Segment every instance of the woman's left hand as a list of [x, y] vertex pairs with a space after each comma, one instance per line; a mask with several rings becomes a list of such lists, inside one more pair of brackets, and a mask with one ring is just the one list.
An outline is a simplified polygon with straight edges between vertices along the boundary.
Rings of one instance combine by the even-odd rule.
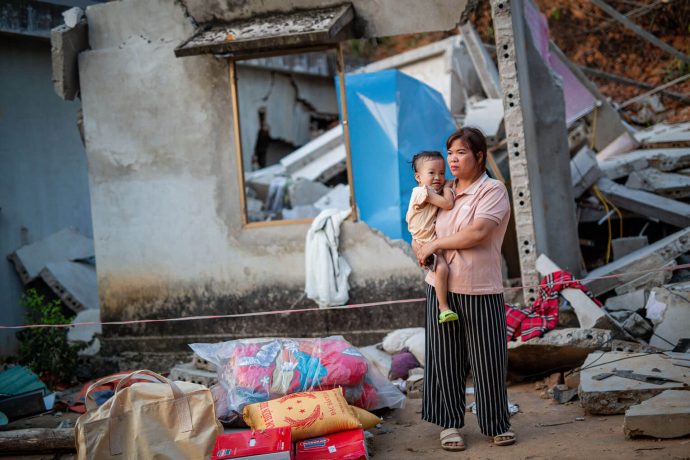
[[427, 243], [422, 245], [418, 245], [415, 251], [418, 261], [421, 266], [424, 266], [426, 260], [431, 254], [435, 252], [433, 246], [433, 242], [431, 243]]

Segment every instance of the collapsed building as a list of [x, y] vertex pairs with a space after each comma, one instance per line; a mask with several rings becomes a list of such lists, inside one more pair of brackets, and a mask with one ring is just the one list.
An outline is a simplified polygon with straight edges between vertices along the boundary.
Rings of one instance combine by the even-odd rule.
[[[299, 304], [304, 288], [304, 246], [308, 223], [276, 222], [269, 226], [251, 226], [239, 198], [244, 192], [237, 174], [242, 167], [238, 160], [237, 131], [233, 131], [233, 104], [228, 60], [220, 49], [214, 54], [176, 57], [175, 49], [195, 34], [197, 25], [253, 17], [266, 13], [314, 7], [310, 4], [276, 2], [237, 9], [231, 4], [215, 9], [202, 2], [173, 3], [153, 0], [144, 2], [124, 1], [92, 6], [86, 10], [89, 48], [78, 53], [79, 82], [84, 116], [84, 133], [89, 169], [101, 321], [252, 312], [282, 309]], [[386, 306], [365, 312], [345, 310], [179, 324], [166, 323], [103, 328], [103, 352], [184, 350], [188, 342], [217, 337], [260, 335], [310, 336], [341, 333], [360, 343], [393, 328], [421, 321], [419, 304]], [[420, 270], [404, 250], [355, 218], [342, 224], [340, 250], [351, 266], [350, 302], [420, 297]], [[366, 2], [354, 2], [349, 13], [359, 36], [384, 35], [454, 28], [465, 7], [465, 1], [435, 1], [434, 14], [421, 14], [422, 6], [409, 1], [409, 15], [392, 22]], [[258, 118], [257, 112], [250, 110], [247, 118]], [[320, 2], [319, 7], [337, 4]]]
[[[578, 395], [587, 414], [626, 414], [625, 436], [677, 437], [689, 432], [674, 421], [686, 416], [688, 376], [687, 335], [690, 305], [687, 265], [688, 234], [689, 125], [658, 125], [640, 132], [624, 124], [616, 107], [550, 41], [544, 19], [530, 1], [491, 2], [497, 46], [485, 46], [469, 23], [460, 25], [461, 34], [345, 73], [339, 42], [346, 38], [451, 27], [465, 2], [436, 2], [444, 17], [391, 26], [366, 3], [314, 5], [309, 2], [216, 8], [191, 0], [177, 5], [152, 0], [148, 2], [118, 2], [88, 8], [86, 17], [53, 31], [57, 91], [68, 100], [80, 94], [84, 109], [83, 133], [89, 162], [94, 241], [68, 229], [20, 248], [10, 255], [23, 283], [41, 280], [83, 321], [105, 321], [102, 355], [119, 355], [121, 367], [143, 366], [170, 370], [171, 379], [212, 385], [218, 380], [211, 361], [197, 354], [193, 362], [168, 368], [172, 352], [185, 350], [189, 342], [249, 337], [344, 335], [356, 345], [384, 341], [361, 349], [370, 364], [387, 374], [399, 354], [412, 354], [413, 367], [397, 382], [412, 398], [421, 396], [424, 360], [424, 329], [403, 327], [421, 324], [421, 271], [410, 254], [399, 221], [408, 191], [403, 168], [411, 150], [422, 148], [400, 134], [411, 126], [431, 136], [419, 142], [441, 145], [444, 133], [462, 124], [478, 126], [489, 136], [489, 173], [510, 186], [513, 202], [513, 225], [503, 249], [508, 302], [526, 304], [543, 299], [555, 273], [583, 276], [583, 285], [567, 284], [555, 294], [559, 328], [527, 338], [509, 334], [509, 377], [516, 380], [555, 373], [539, 386], [545, 396], [566, 404]], [[374, 309], [301, 309], [310, 261], [308, 243], [314, 216], [334, 207], [351, 216], [342, 225], [339, 251], [349, 263], [349, 303], [375, 302]], [[439, 115], [405, 119], [410, 99]], [[604, 223], [609, 224], [605, 256], [598, 252]], [[78, 336], [86, 328], [71, 329], [71, 340], [91, 340]], [[128, 352], [166, 352], [146, 359]], [[367, 173], [386, 168], [385, 182]], [[376, 94], [361, 89], [372, 82], [379, 86]], [[278, 35], [252, 35], [256, 28]], [[318, 53], [287, 54], [300, 49]]]
[[[84, 115], [84, 132], [89, 168], [101, 320], [118, 321], [293, 309], [303, 301], [306, 232], [318, 208], [315, 200], [297, 203], [294, 183], [318, 184], [304, 194], [324, 199], [337, 177], [341, 193], [332, 200], [355, 212], [342, 226], [340, 250], [351, 266], [350, 303], [420, 298], [420, 270], [401, 244], [376, 231], [387, 232], [358, 213], [357, 176], [353, 177], [350, 126], [333, 127], [336, 106], [347, 90], [342, 59], [335, 47], [341, 39], [453, 28], [460, 19], [466, 2], [438, 1], [431, 16], [410, 13], [392, 24], [365, 2], [317, 10], [328, 33], [307, 29], [302, 43], [277, 26], [269, 36], [251, 35], [276, 19], [299, 28], [310, 2], [272, 3], [240, 8], [209, 6], [193, 0], [174, 5], [152, 0], [148, 2], [120, 2], [88, 7], [82, 33], [88, 28], [88, 48], [76, 50]], [[491, 3], [496, 35], [497, 67], [470, 24], [461, 25], [462, 35], [364, 67], [351, 75], [398, 68], [438, 89], [454, 122], [478, 125], [487, 133], [491, 146], [488, 158], [491, 174], [511, 184], [514, 228], [503, 247], [508, 277], [525, 288], [516, 297], [528, 305], [535, 300], [540, 274], [538, 256], [545, 253], [558, 268], [580, 276], [582, 272], [577, 221], [603, 215], [586, 192], [596, 182], [601, 192], [619, 204], [631, 198], [596, 172], [610, 150], [631, 136], [614, 107], [550, 40], [544, 19], [530, 2]], [[191, 341], [226, 337], [342, 334], [357, 343], [371, 342], [390, 329], [420, 324], [422, 316], [419, 302], [362, 310], [334, 310], [275, 316], [104, 327], [105, 352], [182, 350]], [[334, 57], [309, 61], [277, 55], [316, 45], [336, 50]], [[271, 188], [291, 186], [289, 206], [271, 207]], [[313, 97], [334, 80], [340, 85], [334, 98]], [[274, 107], [283, 104], [299, 115], [290, 119], [276, 118]], [[620, 270], [611, 264], [589, 274], [593, 278]], [[681, 211], [662, 221], [685, 227]], [[274, 144], [259, 155], [262, 134]], [[287, 98], [280, 103], [271, 100], [277, 86]], [[686, 251], [679, 249], [661, 261], [659, 267]], [[669, 209], [663, 202], [652, 207], [662, 214]], [[632, 271], [640, 254], [631, 263], [619, 262]], [[600, 152], [591, 165], [593, 150]]]

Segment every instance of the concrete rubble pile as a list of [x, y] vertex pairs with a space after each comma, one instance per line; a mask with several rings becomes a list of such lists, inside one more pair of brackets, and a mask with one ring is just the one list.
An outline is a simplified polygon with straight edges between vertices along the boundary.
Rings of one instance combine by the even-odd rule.
[[[498, 170], [493, 155], [491, 159], [495, 175], [507, 174], [503, 121], [503, 109], [497, 69], [475, 29], [469, 23], [462, 26], [463, 36], [456, 36], [372, 63], [354, 71], [354, 73], [367, 73], [396, 68], [420, 80], [440, 92], [459, 126], [466, 124], [479, 127], [486, 133], [489, 145], [503, 161], [503, 174]], [[339, 125], [326, 131], [284, 157], [278, 163], [245, 174], [248, 217], [250, 221], [311, 218], [326, 208], [350, 209], [350, 194], [346, 176], [346, 151], [344, 143], [342, 126]], [[439, 68], [444, 71], [434, 72], [430, 70]]]
[[[690, 160], [690, 124], [659, 124], [639, 130], [626, 123], [613, 104], [551, 43], [550, 50], [563, 66], [569, 68], [594, 102], [588, 110], [566, 120], [572, 191], [583, 261], [583, 285], [604, 305], [603, 309], [581, 290], [568, 288], [560, 290], [559, 327], [525, 342], [518, 340], [508, 342], [509, 378], [515, 381], [545, 377], [536, 384], [543, 397], [565, 404], [577, 399], [589, 414], [626, 414], [625, 433], [628, 438], [643, 435], [666, 438], [688, 434], [690, 355], [679, 345], [690, 336], [690, 271], [673, 269], [690, 262]], [[461, 110], [452, 110], [459, 125], [479, 126], [486, 134], [489, 142], [487, 165], [490, 175], [509, 184], [511, 180], [501, 87], [493, 60], [469, 24], [462, 27], [462, 40], [475, 78], [463, 79], [464, 98]], [[361, 348], [362, 352], [412, 398], [422, 397], [424, 357], [424, 328], [394, 330], [379, 344]], [[543, 277], [561, 270], [545, 253], [536, 259], [536, 272]], [[673, 423], [658, 424], [653, 421], [665, 413], [672, 414]], [[521, 303], [522, 295], [506, 295], [508, 303]], [[521, 284], [519, 279], [507, 279], [507, 287]], [[395, 364], [405, 363], [402, 377]], [[643, 103], [640, 113], [650, 105]]]
[[[84, 236], [72, 228], [65, 228], [41, 240], [23, 246], [7, 256], [14, 266], [23, 284], [28, 288], [37, 288], [40, 292], [45, 285], [60, 300], [63, 305], [77, 315], [71, 323], [92, 322], [100, 322], [100, 312], [93, 240]], [[101, 334], [101, 326], [92, 326], [71, 327], [68, 332], [68, 341], [76, 343], [82, 343], [86, 346], [80, 351], [80, 355], [96, 355], [100, 349], [100, 339], [96, 336]]]

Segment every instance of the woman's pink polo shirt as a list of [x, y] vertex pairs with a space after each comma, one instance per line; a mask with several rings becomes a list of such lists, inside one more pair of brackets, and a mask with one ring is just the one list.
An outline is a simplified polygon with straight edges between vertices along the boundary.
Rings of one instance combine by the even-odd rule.
[[[502, 182], [489, 178], [486, 173], [465, 190], [455, 196], [454, 207], [450, 210], [439, 210], [436, 222], [436, 233], [438, 238], [452, 235], [478, 218], [490, 219], [498, 224], [485, 241], [471, 248], [459, 250], [447, 250], [443, 253], [449, 266], [448, 287], [449, 292], [461, 294], [496, 294], [504, 292], [501, 267], [501, 247], [510, 216], [510, 205], [507, 190]], [[434, 285], [436, 275], [430, 271], [425, 279], [427, 283]]]

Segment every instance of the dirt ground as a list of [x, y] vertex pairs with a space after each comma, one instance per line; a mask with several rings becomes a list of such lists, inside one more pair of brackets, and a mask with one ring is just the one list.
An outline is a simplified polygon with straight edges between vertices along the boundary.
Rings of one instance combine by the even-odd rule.
[[[533, 382], [509, 387], [509, 402], [520, 405], [520, 412], [512, 417], [513, 429], [519, 440], [514, 446], [497, 447], [480, 433], [475, 416], [469, 412], [466, 419], [467, 424], [463, 432], [468, 449], [462, 452], [448, 452], [441, 450], [438, 438], [441, 428], [421, 420], [421, 399], [408, 400], [405, 409], [392, 411], [386, 416], [381, 429], [375, 430], [371, 446], [374, 459], [416, 460], [433, 459], [526, 459], [534, 460], [559, 458], [564, 459], [690, 459], [690, 438], [670, 440], [640, 439], [626, 440], [622, 428], [624, 416], [587, 416], [577, 401], [563, 405], [541, 398]], [[576, 417], [584, 417], [584, 421], [576, 421]]]
[[[421, 399], [408, 399], [405, 409], [391, 411], [383, 415], [384, 421], [381, 428], [372, 430], [373, 436], [369, 443], [372, 460], [386, 460], [485, 459], [521, 459], [525, 460], [560, 459], [690, 459], [690, 438], [670, 440], [641, 439], [629, 440], [625, 439], [622, 428], [624, 415], [608, 416], [587, 416], [577, 401], [563, 405], [542, 398], [534, 383], [525, 383], [509, 387], [509, 402], [520, 405], [520, 412], [512, 417], [513, 429], [519, 439], [516, 445], [504, 447], [495, 446], [479, 432], [475, 415], [467, 413], [467, 424], [463, 432], [468, 449], [462, 452], [446, 452], [441, 449], [438, 439], [440, 428], [421, 420]], [[55, 427], [61, 420], [76, 420], [77, 414], [66, 413], [58, 416], [50, 414], [15, 422], [11, 428], [16, 429], [32, 427]], [[4, 456], [0, 454], [0, 459], [73, 460], [74, 454], [18, 456]], [[468, 396], [468, 403], [472, 401], [473, 396]], [[584, 417], [584, 421], [576, 421], [579, 417]]]

